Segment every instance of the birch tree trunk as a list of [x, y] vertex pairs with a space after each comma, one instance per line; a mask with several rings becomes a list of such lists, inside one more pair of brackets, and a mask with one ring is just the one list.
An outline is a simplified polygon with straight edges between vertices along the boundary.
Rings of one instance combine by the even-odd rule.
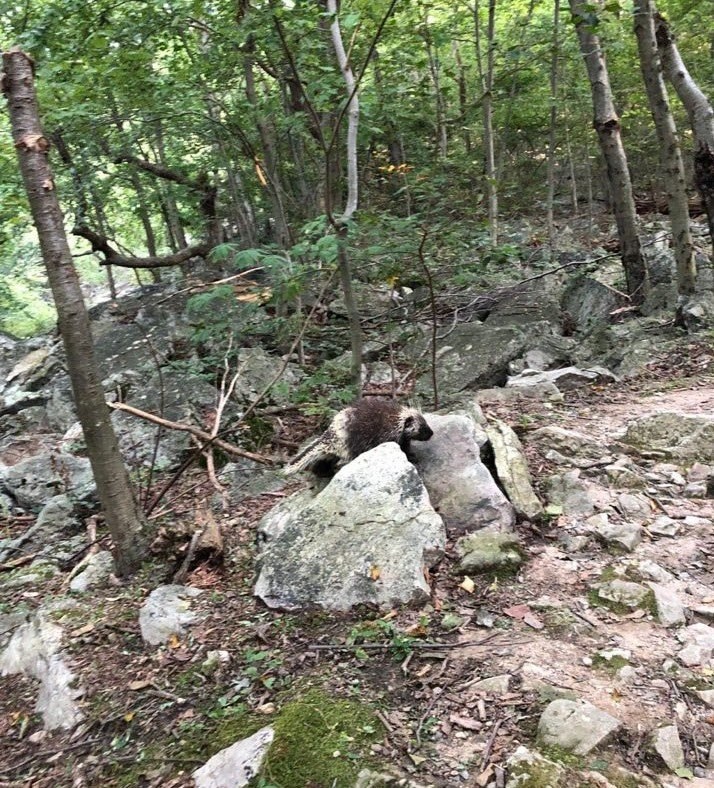
[[591, 86], [594, 111], [594, 125], [605, 162], [620, 246], [620, 251], [627, 284], [627, 292], [633, 304], [641, 304], [645, 298], [648, 284], [647, 273], [637, 233], [636, 213], [629, 170], [620, 132], [620, 121], [614, 107], [605, 57], [598, 37], [593, 33], [589, 18], [588, 5], [582, 0], [570, 0], [570, 9], [574, 18], [581, 52]]
[[484, 145], [484, 152], [488, 207], [488, 217], [490, 232], [490, 238], [492, 246], [496, 246], [498, 242], [498, 202], [497, 175], [495, 159], [495, 146], [493, 128], [493, 96], [495, 15], [496, 0], [489, 0], [488, 13], [486, 64], [485, 71], [483, 65], [483, 55], [481, 41], [481, 27], [479, 17], [479, 2], [476, 0], [473, 10], [476, 57], [482, 92], [483, 131]]
[[695, 141], [694, 164], [694, 178], [696, 186], [702, 198], [708, 219], [708, 225], [713, 251], [712, 259], [714, 262], [714, 109], [707, 97], [690, 75], [682, 59], [666, 20], [659, 14], [655, 12], [654, 17], [656, 40], [665, 74], [673, 86], [688, 114]]
[[677, 270], [678, 293], [684, 297], [694, 293], [696, 282], [696, 268], [694, 250], [690, 229], [688, 202], [684, 169], [676, 127], [669, 105], [668, 97], [662, 73], [662, 66], [658, 52], [653, 14], [653, 3], [649, 0], [634, 0], [634, 31], [637, 39], [640, 63], [649, 104], [658, 137], [661, 166], [665, 183]]
[[144, 524], [119, 453], [118, 443], [111, 422], [94, 356], [88, 316], [83, 300], [78, 277], [73, 265], [48, 159], [49, 142], [41, 129], [31, 61], [21, 50], [15, 48], [2, 54], [5, 76], [3, 86], [8, 102], [13, 138], [57, 312], [60, 332], [63, 340], [74, 397], [102, 507], [115, 546], [117, 569], [121, 575], [129, 574], [139, 566], [144, 555], [145, 545]]
[[[359, 118], [359, 102], [356, 81], [343, 44], [337, 10], [337, 0], [327, 0], [327, 9], [330, 16], [330, 33], [337, 60], [345, 82], [348, 103], [346, 111], [348, 120], [347, 139], [347, 197], [344, 212], [336, 222], [338, 230], [338, 261], [340, 277], [349, 321], [352, 355], [352, 378], [361, 396], [361, 377], [363, 346], [362, 329], [352, 286], [352, 272], [347, 250], [347, 224], [357, 209], [358, 198], [357, 137]], [[335, 129], [335, 136], [339, 129]]]

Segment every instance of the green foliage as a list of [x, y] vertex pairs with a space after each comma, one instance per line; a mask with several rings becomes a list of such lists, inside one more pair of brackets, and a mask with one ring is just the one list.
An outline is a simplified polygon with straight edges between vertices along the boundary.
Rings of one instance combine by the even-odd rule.
[[[417, 640], [414, 636], [407, 635], [399, 631], [393, 622], [382, 619], [376, 619], [362, 622], [354, 627], [350, 632], [347, 639], [348, 645], [358, 645], [368, 643], [388, 643], [390, 652], [395, 660], [402, 661], [413, 651], [413, 645]], [[356, 655], [361, 659], [365, 660], [369, 657], [368, 650], [357, 648]]]

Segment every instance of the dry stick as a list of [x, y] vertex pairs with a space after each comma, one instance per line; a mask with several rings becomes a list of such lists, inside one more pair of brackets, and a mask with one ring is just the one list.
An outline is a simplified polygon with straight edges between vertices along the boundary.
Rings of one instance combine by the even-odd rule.
[[502, 718], [497, 720], [493, 727], [486, 745], [482, 759], [480, 769], [483, 771], [489, 760], [498, 730], [501, 726], [508, 718]]
[[244, 277], [255, 272], [264, 270], [264, 267], [255, 267], [234, 275], [221, 279], [212, 281], [205, 283], [198, 283], [172, 293], [155, 302], [157, 306], [176, 296], [186, 293], [196, 292], [216, 286], [229, 283], [230, 282]]
[[189, 567], [194, 557], [205, 528], [202, 528], [194, 532], [188, 549], [181, 566], [174, 575], [172, 583], [179, 585], [182, 585], [186, 578]]
[[[415, 642], [410, 644], [408, 648], [415, 649], [452, 649], [483, 645], [495, 638], [500, 637], [503, 633], [497, 632], [489, 635], [482, 639], [452, 643], [424, 642]], [[381, 650], [390, 649], [394, 647], [392, 643], [367, 643], [350, 645], [322, 644], [312, 643], [307, 646], [307, 650], [331, 650], [340, 651], [367, 650]]]
[[110, 408], [123, 411], [143, 419], [174, 430], [186, 432], [199, 438], [208, 444], [212, 443], [222, 449], [229, 454], [250, 459], [259, 463], [269, 465], [273, 463], [272, 459], [240, 448], [222, 439], [213, 436], [201, 429], [192, 425], [168, 420], [120, 402], [108, 403]]
[[415, 733], [417, 748], [421, 747], [421, 730], [425, 722], [432, 710], [437, 700], [442, 697], [441, 692], [435, 692], [420, 719], [417, 727]]

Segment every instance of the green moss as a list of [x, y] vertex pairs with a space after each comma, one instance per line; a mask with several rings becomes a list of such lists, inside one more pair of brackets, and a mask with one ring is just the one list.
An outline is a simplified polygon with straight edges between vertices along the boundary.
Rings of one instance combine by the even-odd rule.
[[260, 778], [277, 788], [301, 788], [305, 786], [345, 788], [354, 784], [359, 770], [365, 766], [364, 755], [367, 746], [378, 737], [379, 724], [372, 710], [359, 702], [332, 698], [321, 690], [313, 689], [285, 706], [274, 723], [275, 737], [262, 768]]
[[564, 748], [554, 745], [539, 746], [540, 753], [547, 759], [561, 765], [578, 769], [585, 768], [585, 764], [583, 758]]
[[592, 656], [592, 666], [598, 668], [604, 669], [613, 673], [615, 673], [623, 667], [630, 664], [628, 660], [624, 657], [619, 655], [614, 655], [608, 658], [599, 653]]

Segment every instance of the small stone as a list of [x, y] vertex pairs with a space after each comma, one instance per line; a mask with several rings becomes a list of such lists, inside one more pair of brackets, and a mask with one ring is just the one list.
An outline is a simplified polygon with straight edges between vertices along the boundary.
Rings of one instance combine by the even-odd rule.
[[638, 673], [637, 669], [630, 665], [623, 666], [616, 672], [617, 680], [622, 684], [628, 685], [636, 683], [638, 679]]
[[707, 705], [714, 708], [714, 689], [712, 690], [701, 690], [696, 693], [701, 700]]
[[678, 634], [679, 639], [686, 645], [678, 654], [678, 658], [685, 666], [689, 667], [706, 663], [710, 660], [714, 649], [714, 628], [704, 624], [696, 624], [683, 628]]
[[676, 593], [667, 587], [657, 583], [649, 582], [648, 584], [654, 594], [658, 620], [664, 627], [669, 627], [682, 625], [686, 623], [685, 612], [684, 606]]
[[663, 515], [655, 518], [653, 522], [648, 525], [648, 530], [654, 535], [673, 537], [677, 535], [681, 529], [681, 524], [669, 517]]
[[260, 767], [274, 737], [274, 729], [269, 726], [261, 729], [251, 736], [232, 745], [220, 751], [206, 762], [203, 766], [193, 772], [196, 788], [240, 788], [247, 785], [258, 774]]
[[621, 727], [622, 722], [584, 700], [576, 700], [556, 699], [549, 704], [541, 716], [538, 726], [538, 736], [540, 741], [547, 746], [557, 746], [579, 755], [586, 755], [599, 745], [603, 743]]
[[586, 522], [600, 538], [609, 544], [614, 544], [619, 546], [630, 552], [642, 541], [642, 527], [635, 523], [626, 522], [614, 523], [610, 523], [606, 514], [600, 514], [590, 518]]
[[142, 638], [151, 645], [156, 645], [167, 642], [172, 635], [181, 635], [186, 627], [195, 621], [196, 613], [190, 610], [191, 599], [202, 593], [200, 589], [187, 586], [173, 585], [166, 585], [155, 588], [140, 609], [139, 620]]
[[653, 748], [672, 772], [685, 766], [684, 754], [677, 727], [672, 725], [659, 728], [653, 732], [652, 739], [652, 746]]
[[480, 531], [461, 538], [456, 545], [457, 551], [461, 557], [459, 571], [467, 573], [472, 572], [485, 572], [495, 569], [516, 569], [523, 561], [523, 556], [520, 549], [518, 537], [512, 533], [484, 531]]
[[644, 495], [625, 493], [621, 493], [618, 497], [618, 503], [625, 517], [634, 520], [645, 520], [649, 518], [651, 514], [651, 506], [649, 501]]
[[649, 589], [637, 583], [617, 579], [602, 583], [596, 586], [598, 595], [601, 599], [621, 604], [629, 608], [634, 609], [640, 607], [646, 600], [649, 594], [651, 593]]
[[603, 649], [596, 652], [597, 657], [606, 662], [611, 662], [614, 660], [620, 661], [624, 660], [629, 662], [631, 658], [631, 653], [629, 650], [617, 648], [611, 649]]
[[585, 549], [590, 542], [590, 538], [585, 535], [572, 535], [564, 534], [559, 537], [559, 541], [562, 546], [564, 551], [570, 554], [581, 552]]
[[693, 612], [705, 618], [714, 619], [714, 605], [698, 605], [691, 608]]
[[91, 589], [105, 584], [115, 570], [113, 557], [110, 552], [105, 550], [89, 555], [85, 568], [71, 580], [69, 586], [70, 590], [76, 593], [83, 593]]
[[710, 475], [714, 473], [714, 467], [697, 462], [695, 462], [688, 471], [687, 476], [687, 482], [705, 482]]
[[704, 498], [708, 497], [708, 487], [707, 482], [697, 482], [695, 483], [688, 483], [683, 490], [684, 497], [691, 498]]
[[226, 664], [230, 662], [230, 656], [228, 651], [224, 650], [212, 650], [207, 652], [206, 658], [202, 664], [202, 668], [208, 670], [214, 670], [221, 664]]
[[636, 569], [643, 578], [665, 584], [673, 582], [675, 579], [674, 575], [653, 561], [648, 559], [644, 559], [637, 562]]
[[490, 693], [497, 695], [503, 695], [508, 692], [511, 677], [508, 673], [496, 676], [485, 678], [472, 685], [471, 689], [478, 691]]

